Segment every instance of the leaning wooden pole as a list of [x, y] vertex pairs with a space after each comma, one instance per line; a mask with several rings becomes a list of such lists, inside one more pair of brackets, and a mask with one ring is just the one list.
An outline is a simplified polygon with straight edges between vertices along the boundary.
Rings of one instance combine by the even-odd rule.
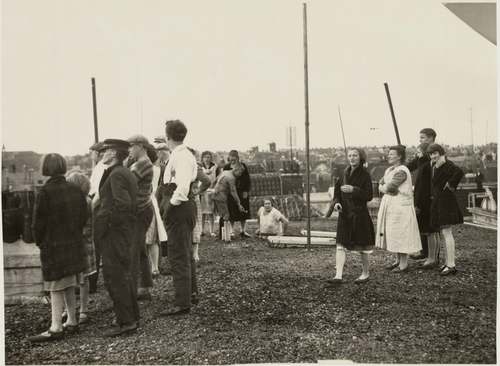
[[395, 116], [392, 102], [388, 85], [387, 81], [386, 83], [385, 81], [384, 85], [388, 101], [391, 114], [394, 128], [398, 145], [401, 145], [401, 141], [400, 138], [397, 124]]
[[305, 132], [306, 166], [306, 193], [307, 215], [307, 249], [310, 250], [311, 244], [311, 219], [310, 196], [310, 166], [309, 143], [309, 104], [308, 81], [308, 55], [307, 32], [307, 4], [303, 2], [303, 32], [304, 54], [304, 73], [305, 95]]
[[341, 116], [340, 105], [338, 107], [338, 111], [341, 128], [342, 135], [345, 152], [345, 157], [348, 164], [347, 155], [347, 150], [345, 136], [344, 132], [343, 123]]
[[94, 129], [94, 133], [95, 142], [96, 144], [99, 140], [98, 135], [98, 127], [97, 112], [96, 95], [96, 91], [95, 78], [93, 77], [91, 78], [92, 92], [93, 109]]

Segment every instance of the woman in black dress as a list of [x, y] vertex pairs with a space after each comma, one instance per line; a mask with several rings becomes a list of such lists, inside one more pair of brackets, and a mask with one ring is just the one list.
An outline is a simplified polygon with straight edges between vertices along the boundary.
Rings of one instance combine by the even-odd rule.
[[249, 197], [250, 185], [250, 177], [247, 166], [239, 161], [239, 153], [235, 150], [230, 150], [228, 158], [229, 163], [224, 168], [224, 170], [229, 170], [240, 164], [243, 168], [240, 176], [236, 176], [236, 187], [240, 202], [245, 211], [240, 211], [238, 204], [230, 195], [228, 201], [228, 206], [231, 225], [238, 220], [241, 224], [241, 238], [247, 238], [251, 236], [245, 231], [246, 220], [250, 218], [250, 201]]
[[335, 185], [334, 196], [326, 216], [329, 217], [334, 210], [339, 212], [336, 241], [337, 241], [336, 258], [336, 274], [334, 279], [328, 281], [329, 283], [334, 284], [342, 283], [343, 268], [346, 260], [346, 250], [360, 252], [362, 261], [362, 273], [355, 281], [355, 283], [362, 283], [368, 281], [369, 277], [369, 255], [373, 250], [375, 242], [375, 237], [373, 224], [366, 204], [371, 200], [373, 195], [372, 186], [372, 181], [369, 173], [363, 165], [366, 160], [366, 153], [361, 149], [354, 148], [349, 150], [347, 155], [349, 164]]

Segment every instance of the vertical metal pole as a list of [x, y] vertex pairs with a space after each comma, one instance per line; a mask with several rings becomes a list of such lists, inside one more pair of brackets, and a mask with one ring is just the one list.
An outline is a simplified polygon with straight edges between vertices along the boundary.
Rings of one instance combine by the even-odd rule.
[[394, 112], [391, 98], [389, 90], [388, 84], [389, 83], [385, 82], [384, 85], [386, 93], [388, 100], [389, 105], [393, 123], [398, 145], [401, 145], [401, 141], [400, 138], [397, 124]]
[[292, 140], [292, 128], [290, 125], [289, 130], [289, 135], [290, 139], [289, 137], [290, 149], [290, 160], [293, 161], [293, 149], [292, 145], [293, 147]]
[[311, 221], [310, 198], [310, 171], [309, 136], [309, 104], [308, 81], [308, 55], [307, 32], [307, 4], [303, 2], [303, 31], [304, 53], [304, 73], [305, 95], [305, 126], [306, 170], [306, 181], [307, 185], [306, 190], [307, 218], [307, 249], [310, 250], [311, 244]]
[[97, 113], [96, 94], [95, 78], [93, 77], [91, 78], [92, 90], [93, 109], [94, 127], [95, 142], [96, 144], [99, 140], [98, 135], [98, 126]]

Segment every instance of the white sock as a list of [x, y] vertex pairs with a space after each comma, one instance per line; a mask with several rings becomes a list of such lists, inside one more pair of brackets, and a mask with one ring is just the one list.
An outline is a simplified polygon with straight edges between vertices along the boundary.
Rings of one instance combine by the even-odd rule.
[[360, 277], [361, 279], [369, 277], [369, 254], [367, 253], [361, 253], [362, 267], [362, 273]]
[[69, 287], [64, 290], [64, 299], [66, 307], [66, 310], [68, 315], [66, 323], [70, 325], [77, 325], [78, 323], [76, 317], [76, 303], [75, 288], [73, 287]]
[[336, 253], [336, 273], [335, 278], [342, 279], [343, 274], [343, 270], [346, 259], [346, 253], [344, 248], [340, 249], [337, 246]]
[[445, 241], [446, 253], [446, 265], [451, 268], [455, 267], [455, 241], [452, 233], [452, 229], [450, 228], [445, 228], [441, 230], [441, 231]]
[[64, 291], [50, 291], [51, 303], [51, 325], [50, 330], [53, 332], [58, 332], [62, 331], [62, 314], [64, 307]]

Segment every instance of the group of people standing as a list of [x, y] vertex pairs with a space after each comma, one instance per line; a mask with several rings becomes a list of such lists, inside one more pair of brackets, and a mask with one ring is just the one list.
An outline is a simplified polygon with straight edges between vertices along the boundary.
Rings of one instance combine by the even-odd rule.
[[[359, 252], [362, 260], [362, 273], [354, 282], [363, 283], [369, 281], [369, 255], [376, 247], [395, 254], [395, 259], [386, 265], [386, 269], [396, 273], [408, 272], [408, 256], [416, 252], [416, 258], [426, 258], [420, 269], [438, 268], [442, 277], [456, 273], [455, 260], [455, 244], [451, 227], [464, 221], [454, 192], [464, 175], [463, 171], [447, 158], [444, 148], [435, 142], [436, 132], [429, 127], [420, 131], [417, 157], [406, 164], [406, 148], [400, 145], [390, 147], [387, 159], [390, 166], [385, 172], [379, 183], [379, 189], [383, 194], [378, 213], [376, 231], [366, 204], [373, 199], [372, 180], [369, 173], [365, 167], [366, 155], [364, 151], [358, 148], [350, 149], [347, 156], [349, 164], [335, 185], [334, 196], [326, 216], [330, 216], [335, 211], [339, 212], [337, 229], [336, 274], [334, 278], [328, 281], [330, 286], [343, 283], [343, 270], [346, 259], [346, 250]], [[446, 251], [444, 264], [439, 266], [440, 237], [444, 240]], [[411, 172], [416, 170], [416, 178], [413, 186]]]
[[[214, 236], [214, 217], [218, 214], [231, 235], [232, 222], [241, 221], [241, 235], [246, 238], [245, 222], [249, 217], [249, 199], [250, 181], [247, 167], [240, 162], [237, 150], [230, 152], [227, 165], [223, 160], [216, 165], [210, 152], [203, 152], [200, 164], [196, 159], [197, 153], [183, 143], [188, 130], [182, 121], [166, 121], [166, 138], [161, 138], [156, 148], [143, 135], [135, 135], [127, 140], [107, 139], [92, 146], [91, 151], [97, 161], [90, 179], [81, 171], [67, 172], [66, 160], [60, 154], [46, 154], [42, 160], [42, 175], [50, 177], [37, 194], [33, 223], [36, 243], [40, 250], [44, 288], [50, 292], [52, 317], [51, 327], [46, 331], [28, 339], [33, 342], [54, 341], [77, 331], [79, 326], [89, 320], [87, 313], [90, 293], [95, 293], [101, 260], [105, 286], [113, 303], [115, 320], [104, 336], [115, 336], [135, 331], [140, 324], [138, 300], [150, 300], [154, 277], [159, 275], [160, 244], [168, 241], [166, 253], [173, 280], [174, 300], [158, 316], [173, 316], [189, 313], [192, 306], [198, 304], [198, 295], [195, 260], [199, 259], [197, 248], [207, 218], [210, 235]], [[75, 287], [80, 286], [80, 313], [77, 317]]]

